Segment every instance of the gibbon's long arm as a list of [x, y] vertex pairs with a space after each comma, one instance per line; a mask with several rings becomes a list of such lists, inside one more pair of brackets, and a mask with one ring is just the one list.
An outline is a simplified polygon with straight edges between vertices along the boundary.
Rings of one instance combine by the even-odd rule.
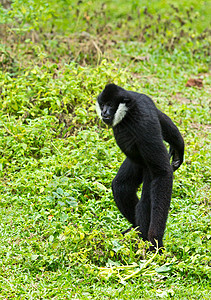
[[159, 110], [157, 110], [158, 112], [158, 117], [161, 125], [163, 137], [165, 141], [169, 143], [170, 147], [169, 155], [172, 156], [172, 166], [174, 170], [174, 171], [179, 168], [183, 161], [184, 151], [184, 141], [177, 127], [168, 116]]

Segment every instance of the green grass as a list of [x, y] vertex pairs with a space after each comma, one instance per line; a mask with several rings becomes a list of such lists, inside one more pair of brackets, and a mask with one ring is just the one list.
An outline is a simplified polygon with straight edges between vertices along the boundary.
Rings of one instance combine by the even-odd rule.
[[[126, 1], [82, 1], [23, 1], [12, 1], [12, 6], [0, 7], [0, 154], [0, 299], [210, 299], [210, 217], [209, 210], [210, 188], [210, 77], [208, 73], [209, 55], [209, 22], [210, 8], [207, 1]], [[132, 231], [122, 238], [120, 231], [130, 226], [119, 212], [113, 200], [111, 183], [124, 157], [115, 142], [111, 130], [101, 123], [95, 112], [96, 97], [108, 82], [113, 82], [125, 88], [144, 93], [152, 97], [158, 107], [172, 118], [179, 128], [185, 140], [185, 162], [175, 174], [171, 206], [164, 241], [166, 249], [162, 255], [146, 253], [147, 245]], [[202, 78], [204, 87], [185, 87], [189, 78]]]

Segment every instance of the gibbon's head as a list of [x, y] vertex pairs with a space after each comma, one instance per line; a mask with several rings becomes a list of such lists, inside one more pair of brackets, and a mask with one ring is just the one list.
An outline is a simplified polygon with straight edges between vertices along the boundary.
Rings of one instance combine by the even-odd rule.
[[128, 110], [127, 104], [130, 100], [127, 97], [127, 91], [120, 87], [114, 84], [108, 84], [100, 94], [97, 99], [96, 106], [96, 110], [99, 116], [106, 124], [111, 126], [113, 127], [115, 126], [121, 122], [125, 116]]

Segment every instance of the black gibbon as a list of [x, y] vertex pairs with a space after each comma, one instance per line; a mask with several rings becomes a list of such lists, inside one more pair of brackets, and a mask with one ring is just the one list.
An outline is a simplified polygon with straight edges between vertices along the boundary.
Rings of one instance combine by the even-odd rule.
[[[123, 215], [131, 223], [133, 227], [138, 229], [140, 237], [151, 242], [150, 250], [154, 250], [158, 243], [159, 248], [163, 248], [163, 238], [171, 199], [173, 178], [173, 171], [179, 168], [183, 161], [184, 149], [184, 141], [178, 129], [168, 116], [157, 109], [153, 101], [146, 95], [131, 91], [128, 91], [114, 84], [108, 84], [97, 99], [96, 108], [101, 119], [108, 125], [112, 126], [115, 139], [120, 148], [126, 156], [125, 159], [112, 183], [112, 189], [115, 201], [118, 208]], [[141, 199], [139, 200], [136, 193], [138, 188], [143, 181], [143, 185]], [[169, 142], [170, 148], [169, 154], [162, 140]], [[169, 162], [172, 157], [172, 163]]]

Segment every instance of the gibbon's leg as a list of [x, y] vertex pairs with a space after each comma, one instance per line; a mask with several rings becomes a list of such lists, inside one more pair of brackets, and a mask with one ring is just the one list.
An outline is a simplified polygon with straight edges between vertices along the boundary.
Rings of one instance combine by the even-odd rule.
[[[166, 225], [166, 223], [170, 206], [171, 196], [172, 192], [173, 174], [173, 169], [169, 164], [169, 167], [162, 171], [163, 172], [159, 171], [156, 175], [153, 171], [153, 178], [151, 182], [151, 209], [150, 224], [148, 234], [148, 240], [152, 243], [155, 248], [156, 246], [156, 239], [158, 242], [158, 248], [163, 247], [163, 237]], [[153, 249], [153, 247], [150, 248]]]
[[134, 163], [128, 158], [126, 158], [119, 170], [116, 176], [112, 182], [112, 188], [114, 199], [118, 208], [125, 218], [131, 223], [132, 223], [133, 227], [136, 227], [135, 212], [135, 208], [139, 200], [136, 194], [137, 190], [139, 186], [142, 182], [143, 176], [143, 171], [142, 167]]
[[147, 240], [148, 238], [148, 234], [150, 222], [151, 206], [151, 179], [149, 171], [144, 169], [144, 173], [142, 191], [141, 198], [139, 202], [137, 203], [136, 208], [136, 224], [140, 233], [140, 236], [144, 239], [142, 240]]
[[[148, 138], [148, 142], [141, 148], [144, 159], [148, 167], [149, 172], [151, 180], [150, 187], [150, 198], [151, 202], [150, 215], [150, 221], [148, 233], [148, 240], [154, 245], [149, 249], [152, 250], [157, 246], [156, 241], [158, 242], [158, 248], [163, 247], [163, 237], [170, 205], [172, 191], [173, 175], [173, 169], [169, 161], [169, 156], [167, 150], [158, 134], [154, 136], [152, 134]], [[146, 193], [149, 188], [149, 184], [147, 180], [147, 186]], [[156, 131], [154, 133], [155, 135]]]

